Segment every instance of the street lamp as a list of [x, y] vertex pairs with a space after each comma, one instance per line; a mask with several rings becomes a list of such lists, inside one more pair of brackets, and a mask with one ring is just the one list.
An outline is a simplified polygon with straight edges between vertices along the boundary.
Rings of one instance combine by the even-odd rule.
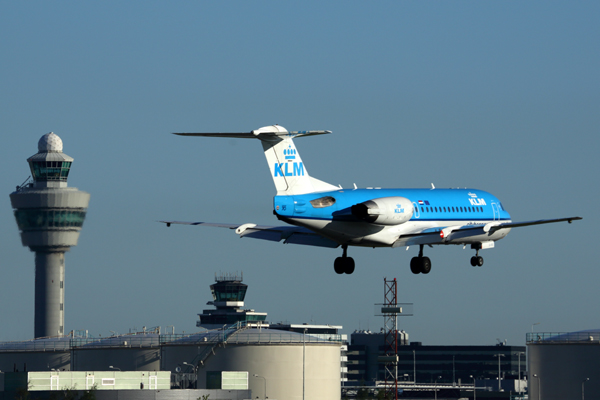
[[469, 375], [471, 376], [469, 377], [473, 379], [473, 386], [474, 386], [473, 390], [474, 398], [473, 400], [476, 400], [476, 380], [474, 376], [473, 375]]
[[416, 354], [414, 349], [413, 351], [413, 378], [414, 384], [415, 386], [417, 381], [416, 376]]
[[455, 376], [455, 355], [453, 355], [453, 386], [455, 386], [455, 381], [456, 383]]
[[520, 356], [526, 354], [523, 352], [517, 352], [518, 358], [518, 393], [521, 394], [522, 390], [521, 379], [520, 360]]
[[501, 389], [501, 370], [500, 357], [504, 357], [506, 355], [498, 353], [500, 354], [494, 354], [495, 357], [498, 357], [498, 390], [500, 393]]
[[193, 364], [185, 362], [181, 363], [192, 368], [192, 372], [196, 377], [194, 384], [194, 387], [197, 389], [197, 366], [196, 366]]
[[589, 378], [587, 378], [583, 380], [582, 383], [582, 400], [584, 400], [585, 396], [584, 398], [584, 385], [586, 381], [589, 381]]
[[304, 328], [303, 331], [303, 387], [302, 391], [303, 395], [302, 394], [302, 399], [305, 400], [305, 379], [306, 373], [305, 375], [306, 357], [306, 349], [305, 344], [307, 328]]
[[538, 400], [542, 399], [541, 398], [540, 380], [540, 378], [537, 374], [533, 374], [533, 377], [538, 379]]
[[438, 376], [435, 380], [435, 391], [434, 389], [435, 395], [435, 400], [437, 400], [437, 383], [438, 379], [441, 379], [442, 377], [443, 376]]
[[533, 334], [533, 329], [534, 325], [538, 325], [541, 323], [539, 322], [535, 322], [537, 323], [532, 323], [531, 327], [531, 331]]
[[254, 377], [256, 377], [264, 379], [265, 383], [264, 384], [264, 396], [265, 400], [267, 399], [267, 393], [266, 378], [262, 376], [256, 375], [258, 374], [253, 374]]

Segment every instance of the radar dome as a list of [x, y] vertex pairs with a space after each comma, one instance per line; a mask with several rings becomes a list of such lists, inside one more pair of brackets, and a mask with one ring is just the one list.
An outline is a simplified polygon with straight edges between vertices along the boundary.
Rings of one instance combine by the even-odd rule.
[[62, 152], [63, 148], [63, 143], [59, 136], [51, 132], [42, 136], [38, 143], [38, 148], [39, 152]]

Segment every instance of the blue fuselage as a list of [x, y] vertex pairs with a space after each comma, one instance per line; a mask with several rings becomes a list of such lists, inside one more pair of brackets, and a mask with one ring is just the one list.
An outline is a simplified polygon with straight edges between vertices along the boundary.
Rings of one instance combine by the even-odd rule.
[[[353, 220], [350, 209], [353, 205], [373, 199], [388, 197], [403, 197], [409, 199], [415, 208], [412, 216], [411, 221], [469, 221], [510, 220], [510, 215], [503, 208], [500, 202], [496, 197], [485, 191], [473, 189], [341, 189], [337, 191], [313, 193], [291, 196], [274, 196], [274, 208], [277, 214], [288, 218], [305, 219], [332, 220], [336, 219]], [[314, 207], [310, 201], [331, 196], [335, 201], [332, 205], [324, 207]]]
[[[274, 196], [274, 210], [278, 217], [292, 224], [306, 227], [342, 244], [365, 246], [395, 246], [413, 243], [400, 237], [419, 233], [438, 232], [447, 227], [464, 226], [479, 226], [491, 223], [510, 220], [510, 215], [504, 209], [499, 200], [488, 192], [474, 189], [340, 189], [340, 190], [289, 196]], [[409, 213], [399, 224], [386, 224], [370, 223], [357, 217], [352, 211], [352, 207], [360, 203], [387, 198], [404, 198], [404, 206], [390, 212]], [[496, 240], [506, 235], [507, 231], [493, 236], [472, 237], [473, 242], [488, 240]], [[450, 245], [454, 241], [444, 241]]]

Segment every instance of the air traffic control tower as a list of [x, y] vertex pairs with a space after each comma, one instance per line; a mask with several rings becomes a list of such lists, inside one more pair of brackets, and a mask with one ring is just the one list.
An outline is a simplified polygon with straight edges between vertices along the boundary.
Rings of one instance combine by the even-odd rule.
[[67, 180], [73, 159], [62, 152], [63, 148], [62, 140], [52, 132], [42, 136], [38, 143], [38, 153], [28, 158], [33, 180], [17, 187], [16, 191], [10, 194], [11, 203], [24, 246], [28, 246], [35, 254], [35, 305], [34, 328], [35, 338], [53, 336], [64, 335], [64, 284], [65, 272], [64, 255], [71, 247], [76, 245], [86, 215], [90, 194], [71, 187], [67, 187]]

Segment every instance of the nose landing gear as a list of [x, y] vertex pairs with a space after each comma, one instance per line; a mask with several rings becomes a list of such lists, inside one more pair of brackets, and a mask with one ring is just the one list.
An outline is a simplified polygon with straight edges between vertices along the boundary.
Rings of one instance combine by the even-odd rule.
[[334, 269], [337, 274], [344, 274], [342, 273], [351, 274], [355, 271], [355, 263], [353, 258], [347, 256], [347, 245], [342, 245], [343, 253], [342, 257], [336, 258], [334, 264]]

